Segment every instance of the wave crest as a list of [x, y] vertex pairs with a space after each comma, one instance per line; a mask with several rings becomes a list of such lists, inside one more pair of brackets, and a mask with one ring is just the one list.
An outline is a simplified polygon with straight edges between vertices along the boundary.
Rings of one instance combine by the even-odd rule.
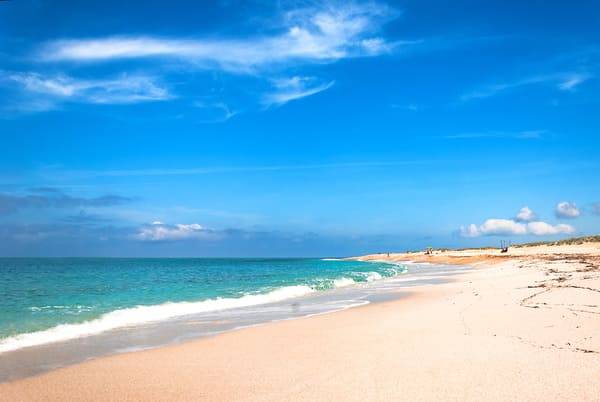
[[[98, 334], [112, 330], [146, 324], [189, 315], [208, 312], [253, 306], [281, 301], [306, 295], [317, 291], [350, 286], [359, 283], [370, 282], [394, 276], [406, 272], [406, 267], [400, 264], [377, 261], [385, 265], [378, 267], [379, 272], [372, 271], [366, 272], [351, 272], [334, 279], [324, 279], [318, 278], [307, 284], [301, 285], [286, 286], [263, 293], [246, 294], [236, 298], [217, 298], [191, 302], [168, 302], [156, 305], [143, 305], [111, 311], [91, 320], [78, 323], [61, 324], [51, 328], [34, 332], [20, 334], [6, 338], [0, 340], [0, 353], [12, 351], [23, 348], [64, 341]], [[67, 308], [68, 306], [36, 306], [29, 308], [35, 312]], [[87, 311], [91, 306], [74, 306], [81, 310], [76, 313]]]
[[158, 305], [140, 306], [112, 311], [92, 320], [74, 324], [62, 324], [45, 330], [21, 334], [0, 340], [0, 353], [7, 352], [27, 347], [69, 340], [97, 334], [115, 329], [139, 325], [192, 314], [258, 305], [281, 301], [287, 299], [306, 295], [316, 291], [310, 287], [303, 285], [281, 287], [268, 293], [247, 295], [237, 298], [221, 298], [211, 299], [195, 302], [170, 302]]

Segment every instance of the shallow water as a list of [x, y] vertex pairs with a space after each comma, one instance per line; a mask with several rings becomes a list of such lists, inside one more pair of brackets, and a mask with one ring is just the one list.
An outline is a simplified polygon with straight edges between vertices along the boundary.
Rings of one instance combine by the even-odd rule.
[[[23, 377], [104, 355], [156, 347], [268, 322], [331, 312], [375, 302], [401, 297], [402, 289], [420, 284], [443, 282], [468, 268], [437, 265], [395, 264], [348, 261], [304, 259], [292, 260], [164, 260], [69, 259], [65, 260], [30, 259], [13, 262], [9, 269], [4, 266], [0, 290], [10, 296], [0, 303], [14, 310], [1, 310], [3, 338], [0, 342], [0, 381]], [[14, 279], [20, 272], [27, 276], [27, 280]], [[24, 314], [17, 319], [14, 309], [19, 309]], [[49, 308], [44, 313], [43, 306], [63, 306]]]

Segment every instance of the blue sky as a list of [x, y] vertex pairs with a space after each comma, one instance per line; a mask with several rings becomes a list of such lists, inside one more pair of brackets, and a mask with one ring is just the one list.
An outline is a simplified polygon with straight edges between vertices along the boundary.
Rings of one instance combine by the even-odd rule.
[[600, 30], [597, 23], [598, 2], [512, 2], [444, 1], [352, 2], [269, 1], [161, 2], [52, 2], [19, 0], [0, 3], [0, 256], [326, 256], [438, 246], [462, 247], [498, 244], [500, 240], [533, 241], [600, 233], [599, 118]]

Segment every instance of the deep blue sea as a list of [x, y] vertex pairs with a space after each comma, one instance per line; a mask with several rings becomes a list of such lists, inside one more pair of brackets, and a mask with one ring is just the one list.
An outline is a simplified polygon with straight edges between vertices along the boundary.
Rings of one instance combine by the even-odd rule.
[[386, 263], [314, 259], [142, 259], [92, 258], [1, 258], [0, 263], [0, 353], [35, 346], [98, 334], [108, 331], [201, 313], [221, 311], [276, 302], [338, 288], [354, 286], [400, 275], [407, 270], [405, 266]]

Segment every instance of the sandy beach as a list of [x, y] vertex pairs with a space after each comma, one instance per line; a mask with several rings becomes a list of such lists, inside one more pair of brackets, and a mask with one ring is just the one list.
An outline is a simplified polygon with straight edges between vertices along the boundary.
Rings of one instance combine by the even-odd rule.
[[506, 253], [490, 249], [401, 254], [376, 254], [357, 258], [364, 260], [418, 261], [473, 265], [475, 269], [459, 276], [450, 283], [410, 288], [408, 297], [324, 315], [273, 323], [167, 347], [106, 357], [49, 372], [38, 376], [0, 384], [0, 401], [54, 400], [250, 400], [257, 401], [306, 400], [546, 400], [600, 400], [600, 242], [574, 245], [513, 247]]

